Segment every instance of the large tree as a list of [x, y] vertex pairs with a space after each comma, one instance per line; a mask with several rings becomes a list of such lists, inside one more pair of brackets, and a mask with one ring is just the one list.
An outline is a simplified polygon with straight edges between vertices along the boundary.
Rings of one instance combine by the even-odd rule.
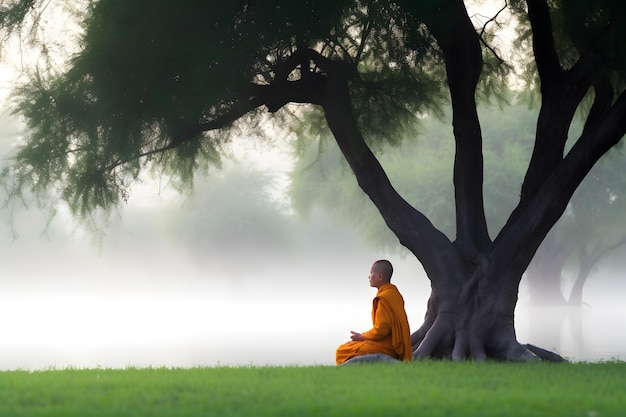
[[[483, 195], [483, 157], [481, 128], [476, 105], [478, 93], [495, 91], [505, 66], [487, 27], [475, 28], [462, 0], [419, 1], [409, 0], [274, 0], [219, 2], [194, 0], [178, 1], [93, 1], [83, 25], [85, 29], [78, 52], [68, 68], [57, 74], [39, 71], [21, 91], [21, 108], [31, 132], [4, 177], [18, 189], [34, 189], [48, 193], [57, 191], [79, 216], [114, 205], [129, 197], [129, 188], [145, 169], [177, 177], [182, 185], [191, 183], [195, 171], [218, 159], [223, 141], [264, 129], [265, 111], [274, 114], [275, 126], [283, 128], [307, 108], [283, 111], [290, 103], [302, 103], [321, 109], [320, 121], [328, 127], [358, 182], [397, 239], [420, 260], [430, 280], [432, 290], [424, 323], [412, 336], [415, 358], [439, 357], [511, 360], [530, 360], [545, 352], [516, 340], [514, 314], [521, 277], [547, 233], [564, 212], [573, 193], [597, 161], [623, 137], [626, 131], [626, 95], [624, 91], [626, 7], [621, 0], [586, 1], [512, 0], [502, 5], [516, 16], [522, 29], [517, 50], [532, 50], [531, 61], [524, 64], [540, 87], [541, 101], [534, 149], [521, 187], [519, 202], [495, 237], [488, 233]], [[451, 239], [397, 192], [372, 150], [380, 139], [396, 141], [426, 113], [439, 111], [450, 100], [455, 147], [453, 178], [456, 229]], [[568, 131], [575, 113], [585, 98], [593, 99], [583, 132], [567, 152]]]

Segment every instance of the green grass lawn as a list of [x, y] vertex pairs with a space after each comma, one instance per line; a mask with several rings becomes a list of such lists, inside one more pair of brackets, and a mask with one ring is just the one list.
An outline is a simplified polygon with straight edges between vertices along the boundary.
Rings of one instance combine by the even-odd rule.
[[406, 364], [356, 364], [347, 366], [275, 367], [225, 367], [182, 369], [74, 369], [39, 371], [0, 371], [0, 416], [340, 416], [544, 416], [591, 417], [626, 416], [626, 362], [584, 363], [536, 363], [524, 364], [423, 361]]

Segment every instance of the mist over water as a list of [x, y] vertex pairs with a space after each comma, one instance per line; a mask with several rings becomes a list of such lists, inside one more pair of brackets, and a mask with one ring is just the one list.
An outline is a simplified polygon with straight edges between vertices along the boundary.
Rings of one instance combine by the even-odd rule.
[[[123, 265], [126, 272], [125, 282], [106, 257], [83, 271], [87, 283], [81, 282], [79, 277], [47, 277], [50, 281], [36, 288], [18, 284], [11, 290], [4, 284], [0, 304], [0, 369], [64, 367], [189, 366], [268, 364], [333, 364], [335, 347], [348, 338], [349, 331], [370, 328], [371, 299], [376, 291], [368, 287], [367, 274], [374, 256], [365, 253], [346, 260], [345, 266], [326, 264], [323, 256], [285, 270], [261, 269], [257, 275], [237, 278], [211, 276], [211, 271], [189, 270], [173, 272], [174, 267], [163, 267], [160, 275]], [[409, 307], [422, 308], [424, 304], [413, 301], [424, 296], [402, 283], [414, 280], [411, 273], [399, 265], [397, 285], [403, 287]]]
[[[5, 229], [2, 244], [2, 274], [0, 278], [0, 369], [38, 369], [74, 367], [189, 366], [287, 364], [334, 364], [334, 349], [348, 338], [350, 329], [363, 330], [371, 326], [370, 309], [375, 290], [369, 287], [367, 278], [371, 262], [385, 255], [367, 248], [354, 232], [317, 214], [304, 219], [296, 247], [273, 247], [271, 242], [280, 239], [276, 234], [257, 241], [220, 242], [220, 247], [187, 236], [174, 236], [163, 218], [164, 209], [151, 207], [149, 211], [124, 213], [121, 223], [112, 223], [102, 241], [94, 242], [79, 233], [70, 234], [55, 222], [45, 238], [39, 237], [46, 221], [39, 213], [20, 213], [16, 227], [23, 233], [13, 242]], [[416, 260], [397, 261], [395, 283], [404, 291], [408, 311], [422, 316], [428, 287], [426, 280], [415, 279], [421, 272]], [[186, 211], [177, 206], [178, 215]]]
[[626, 307], [622, 299], [626, 294], [626, 283], [621, 272], [601, 270], [591, 276], [585, 286], [583, 297], [583, 307], [542, 307], [532, 306], [527, 299], [522, 296], [516, 310], [516, 331], [520, 341], [535, 344], [555, 351], [571, 361], [589, 361], [626, 360], [626, 333], [622, 331], [626, 316]]
[[[221, 268], [212, 269], [210, 264], [191, 267], [188, 258], [163, 250], [148, 257], [132, 254], [137, 263], [131, 263], [106, 247], [98, 254], [87, 255], [85, 250], [71, 246], [65, 266], [55, 265], [50, 258], [60, 259], [58, 251], [50, 256], [32, 256], [30, 264], [21, 258], [12, 278], [21, 276], [24, 280], [10, 280], [2, 276], [0, 301], [0, 369], [92, 368], [220, 366], [261, 365], [333, 365], [335, 347], [348, 339], [350, 330], [362, 331], [371, 327], [370, 309], [375, 290], [367, 285], [367, 272], [372, 261], [383, 256], [363, 247], [350, 250], [345, 258], [330, 253], [312, 254], [308, 260], [283, 264], [278, 253], [275, 263], [259, 264], [255, 272], [231, 277]], [[532, 308], [522, 293], [516, 314], [518, 340], [551, 349], [573, 361], [594, 361], [626, 358], [626, 336], [619, 330], [626, 317], [626, 311], [617, 298], [603, 297], [601, 289], [615, 280], [608, 277], [592, 277], [587, 305], [580, 309]], [[429, 292], [428, 282], [416, 260], [389, 257], [395, 264], [394, 282], [404, 294], [412, 331], [421, 325]], [[72, 254], [82, 259], [70, 268]], [[35, 283], [22, 274], [38, 276]], [[613, 285], [616, 294], [625, 288]], [[244, 255], [238, 262], [247, 262]]]

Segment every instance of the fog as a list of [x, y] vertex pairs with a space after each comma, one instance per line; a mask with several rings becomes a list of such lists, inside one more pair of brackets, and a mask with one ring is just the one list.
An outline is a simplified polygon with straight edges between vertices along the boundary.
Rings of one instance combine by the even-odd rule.
[[[274, 199], [270, 205], [286, 207], [281, 202], [286, 180], [277, 161], [285, 161], [285, 156], [267, 151], [255, 160], [243, 154], [243, 164], [213, 175], [193, 196], [181, 197], [154, 181], [134, 190], [130, 203], [110, 223], [101, 225], [102, 236], [82, 229], [62, 209], [47, 227], [47, 216], [33, 208], [14, 213], [13, 220], [20, 237], [12, 240], [10, 223], [4, 222], [1, 238], [3, 272], [0, 281], [0, 369], [41, 369], [75, 367], [163, 367], [334, 364], [335, 347], [347, 340], [350, 330], [362, 331], [371, 327], [370, 309], [375, 290], [368, 286], [367, 275], [372, 261], [388, 257], [396, 266], [393, 281], [403, 293], [412, 331], [421, 325], [430, 286], [419, 263], [410, 254], [380, 252], [367, 245], [357, 233], [318, 210], [303, 218], [284, 211], [263, 225], [258, 217], [239, 234], [230, 223], [221, 224], [218, 217], [234, 210], [218, 186], [206, 197], [202, 189], [212, 182], [231, 186], [232, 176], [253, 164], [260, 172], [275, 173], [266, 177]], [[626, 318], [621, 299], [626, 293], [625, 281], [611, 269], [600, 270], [586, 284], [584, 308], [569, 311], [531, 308], [524, 284], [521, 289], [516, 319], [519, 340], [552, 349], [573, 361], [591, 361], [626, 358], [626, 336], [618, 328]], [[253, 209], [264, 214], [264, 207], [256, 205]]]
[[[135, 188], [129, 204], [95, 232], [86, 231], [61, 209], [48, 225], [48, 215], [34, 208], [19, 208], [11, 215], [4, 211], [0, 239], [3, 266], [0, 281], [0, 369], [36, 369], [82, 367], [258, 365], [269, 364], [333, 364], [335, 347], [347, 339], [350, 329], [366, 329], [370, 324], [371, 299], [376, 292], [368, 286], [367, 276], [371, 262], [386, 255], [369, 249], [354, 231], [337, 224], [321, 212], [304, 217], [267, 208], [286, 206], [280, 202], [285, 184], [281, 151], [267, 152], [258, 159], [240, 152], [241, 162], [210, 174], [193, 196], [180, 196], [156, 180]], [[416, 279], [421, 272], [417, 261], [398, 259], [395, 283], [403, 289], [411, 316], [422, 315], [428, 288], [426, 279]], [[274, 199], [262, 205], [241, 188], [247, 179], [253, 188], [260, 177]], [[243, 168], [253, 164], [260, 173], [271, 171], [267, 177]], [[244, 224], [240, 231], [232, 217]], [[12, 229], [19, 235], [13, 240]]]

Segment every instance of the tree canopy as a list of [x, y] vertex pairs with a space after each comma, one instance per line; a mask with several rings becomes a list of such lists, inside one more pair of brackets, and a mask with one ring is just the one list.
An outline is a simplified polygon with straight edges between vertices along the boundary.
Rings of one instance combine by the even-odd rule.
[[[406, 119], [440, 101], [430, 93], [441, 90], [442, 73], [432, 76], [424, 71], [408, 71], [419, 58], [394, 56], [404, 53], [404, 40], [384, 27], [392, 12], [381, 7], [377, 23], [371, 21], [372, 13], [351, 2], [331, 2], [316, 0], [302, 3], [275, 1], [216, 5], [195, 0], [177, 4], [112, 1], [94, 3], [84, 22], [85, 32], [80, 53], [74, 58], [68, 71], [46, 77], [38, 73], [17, 93], [22, 97], [20, 109], [32, 129], [30, 152], [25, 149], [20, 153], [23, 178], [38, 177], [33, 186], [43, 189], [60, 188], [64, 199], [79, 213], [114, 204], [126, 198], [128, 188], [141, 169], [157, 160], [158, 169], [189, 182], [196, 166], [206, 162], [218, 164], [220, 145], [229, 138], [227, 129], [243, 125], [234, 123], [239, 119], [258, 120], [258, 109], [263, 106], [273, 113], [289, 102], [319, 102], [320, 64], [301, 64], [313, 56], [327, 63], [329, 57], [350, 67], [363, 66], [355, 92], [361, 95], [363, 118], [388, 138], [394, 137], [386, 130], [402, 116]], [[375, 25], [382, 36], [374, 38], [389, 56], [374, 56], [380, 49], [366, 48], [355, 39], [366, 26], [370, 32]], [[388, 95], [391, 88], [404, 99], [398, 102]], [[296, 79], [301, 71], [308, 79]], [[321, 52], [306, 48], [317, 45]], [[428, 57], [432, 67], [436, 57]]]

